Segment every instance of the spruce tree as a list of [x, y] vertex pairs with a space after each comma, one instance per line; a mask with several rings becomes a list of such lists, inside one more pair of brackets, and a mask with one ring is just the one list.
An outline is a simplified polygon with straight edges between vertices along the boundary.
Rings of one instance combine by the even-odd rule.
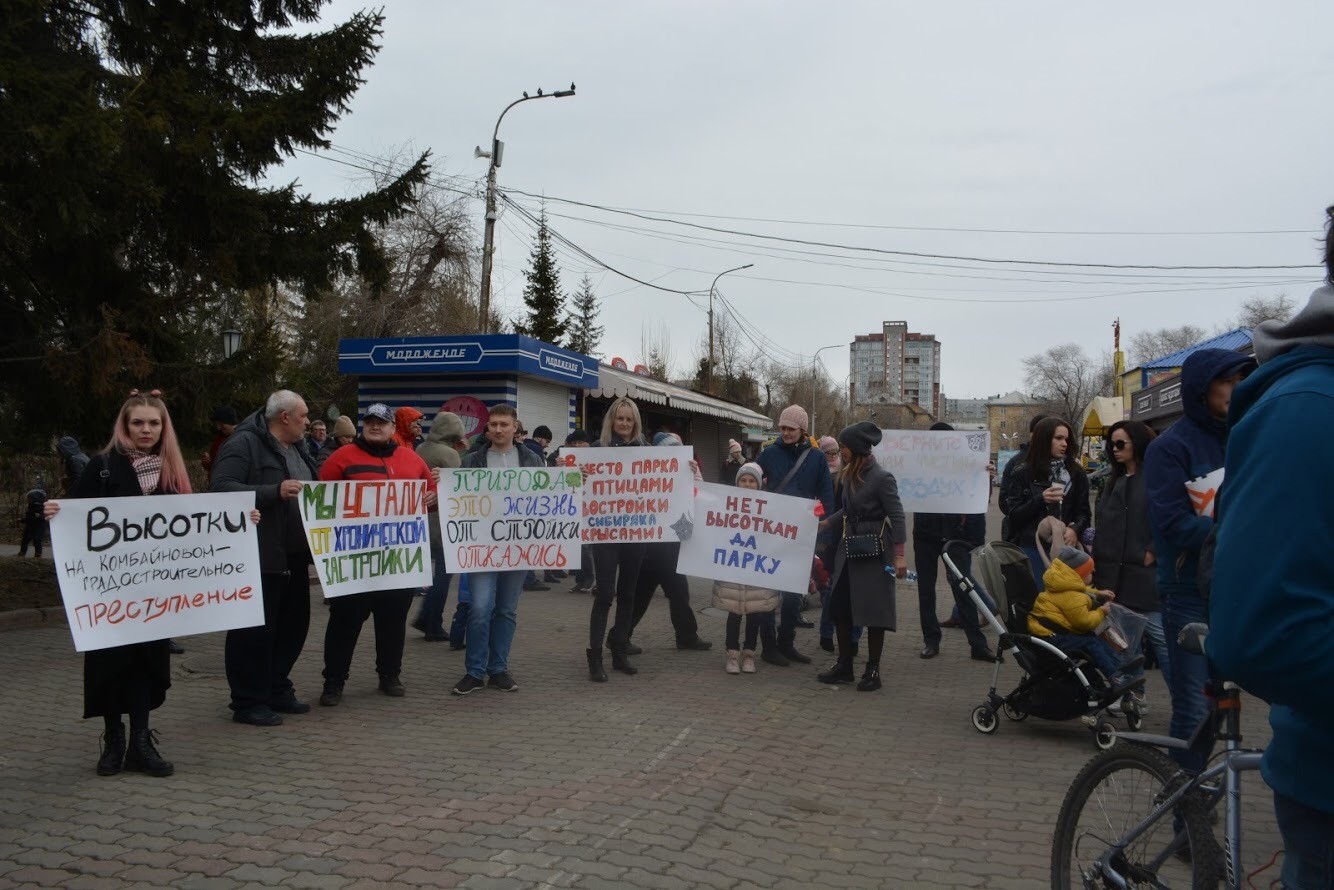
[[514, 325], [519, 333], [550, 343], [557, 344], [565, 341], [567, 325], [564, 315], [564, 297], [560, 288], [559, 275], [544, 208], [540, 216], [536, 241], [530, 259], [530, 266], [525, 275], [524, 301], [528, 311], [525, 321]]
[[181, 372], [215, 360], [201, 350], [201, 319], [216, 316], [226, 295], [285, 283], [314, 298], [337, 278], [354, 275], [382, 285], [388, 272], [374, 229], [405, 211], [428, 170], [425, 154], [387, 185], [359, 196], [319, 202], [300, 192], [297, 184], [264, 185], [265, 172], [302, 149], [328, 148], [328, 135], [354, 95], [378, 47], [383, 16], [363, 11], [324, 31], [314, 29], [325, 0], [261, 0], [206, 4], [175, 0], [0, 0], [0, 357], [0, 385], [12, 395], [3, 408], [74, 432], [90, 420], [100, 440], [106, 419], [88, 408], [88, 398], [109, 402], [131, 386], [187, 389]]
[[580, 289], [573, 299], [572, 311], [567, 321], [569, 335], [567, 347], [576, 352], [590, 356], [595, 356], [605, 329], [596, 323], [599, 312], [598, 302], [593, 290], [591, 279], [586, 274], [581, 280]]

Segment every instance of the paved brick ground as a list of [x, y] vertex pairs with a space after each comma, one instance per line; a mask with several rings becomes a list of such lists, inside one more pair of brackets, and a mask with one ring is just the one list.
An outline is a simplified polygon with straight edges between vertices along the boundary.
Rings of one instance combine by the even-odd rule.
[[[447, 693], [462, 671], [462, 655], [410, 633], [404, 676], [408, 697], [392, 700], [376, 693], [370, 629], [363, 636], [343, 706], [289, 719], [282, 728], [260, 729], [230, 723], [219, 636], [189, 638], [166, 705], [154, 715], [164, 752], [178, 767], [172, 779], [94, 775], [99, 724], [81, 721], [81, 664], [64, 629], [17, 630], [0, 635], [0, 712], [7, 717], [0, 766], [0, 887], [286, 887], [647, 888], [1038, 887], [1046, 882], [1052, 825], [1070, 778], [1094, 752], [1089, 732], [1079, 724], [1006, 723], [991, 737], [973, 731], [968, 714], [988, 687], [989, 667], [969, 660], [961, 634], [947, 630], [942, 657], [920, 661], [915, 587], [900, 587], [900, 632], [887, 642], [884, 691], [868, 694], [817, 684], [814, 669], [761, 667], [757, 676], [728, 677], [722, 670], [722, 620], [705, 612], [701, 630], [718, 647], [709, 653], [675, 651], [663, 601], [654, 605], [639, 634], [641, 674], [590, 684], [582, 664], [590, 598], [560, 590], [524, 595], [512, 666], [522, 688], [512, 695], [486, 690], [461, 699]], [[1258, 777], [1247, 781], [1247, 863], [1257, 869], [1279, 847], [1267, 793]], [[294, 676], [301, 696], [317, 697], [325, 609], [316, 601], [310, 641]], [[1166, 731], [1166, 695], [1153, 672], [1148, 729]], [[1268, 739], [1263, 705], [1248, 698], [1247, 733], [1256, 745]], [[797, 644], [825, 664], [811, 630]], [[707, 606], [706, 585], [695, 585], [696, 606]]]

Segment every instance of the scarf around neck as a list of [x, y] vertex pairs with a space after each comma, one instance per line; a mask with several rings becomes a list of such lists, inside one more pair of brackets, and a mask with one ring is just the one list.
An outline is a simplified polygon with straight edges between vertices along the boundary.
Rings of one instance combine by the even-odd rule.
[[143, 495], [150, 495], [155, 493], [159, 487], [162, 464], [161, 455], [136, 451], [132, 451], [127, 455], [136, 474]]

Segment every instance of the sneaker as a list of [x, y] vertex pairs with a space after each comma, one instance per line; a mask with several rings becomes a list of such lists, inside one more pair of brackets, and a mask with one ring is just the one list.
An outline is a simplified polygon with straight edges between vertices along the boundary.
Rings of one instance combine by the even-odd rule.
[[283, 717], [267, 706], [257, 706], [234, 711], [232, 718], [234, 722], [257, 726], [268, 727], [282, 725]]
[[702, 651], [711, 649], [711, 643], [703, 640], [697, 636], [693, 640], [684, 642], [679, 642], [675, 645], [678, 650], [687, 650]]
[[451, 690], [452, 694], [464, 696], [484, 687], [484, 682], [480, 679], [474, 677], [469, 674], [465, 674], [461, 680], [457, 682]]
[[492, 688], [507, 692], [518, 691], [518, 685], [512, 676], [508, 671], [503, 671], [489, 676], [487, 685]]
[[551, 589], [549, 585], [539, 582], [529, 582], [522, 585], [522, 590], [527, 591], [547, 591]]
[[829, 637], [821, 637], [820, 642], [820, 648], [825, 651], [831, 653], [836, 651], [836, 647], [833, 638]]
[[592, 582], [577, 582], [572, 588], [570, 592], [572, 593], [581, 594], [591, 593], [592, 589]]
[[298, 700], [294, 693], [289, 693], [283, 698], [270, 702], [270, 707], [274, 712], [289, 714], [303, 714], [311, 712], [311, 707], [308, 703]]

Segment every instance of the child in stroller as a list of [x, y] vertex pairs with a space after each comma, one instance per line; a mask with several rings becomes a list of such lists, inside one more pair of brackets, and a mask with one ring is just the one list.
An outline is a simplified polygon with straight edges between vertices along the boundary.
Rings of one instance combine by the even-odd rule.
[[[1093, 731], [1096, 744], [1104, 750], [1116, 742], [1111, 707], [1119, 702], [1130, 731], [1139, 731], [1143, 717], [1127, 693], [1144, 684], [1144, 677], [1123, 685], [1115, 685], [1099, 671], [1091, 656], [1082, 651], [1069, 654], [1042, 636], [1031, 633], [1029, 619], [1039, 595], [1026, 554], [1020, 547], [996, 541], [974, 551], [972, 577], [959, 572], [946, 547], [945, 566], [999, 636], [993, 677], [986, 701], [971, 712], [974, 729], [989, 735], [999, 727], [998, 715], [1002, 712], [1012, 721], [1021, 721], [1031, 715], [1051, 721], [1081, 720]], [[1006, 696], [997, 692], [1002, 662], [1007, 652], [1024, 672], [1018, 685]], [[986, 608], [974, 577], [991, 589], [1003, 619]], [[1063, 535], [1052, 535], [1059, 547]], [[1133, 667], [1128, 664], [1119, 669], [1126, 672]]]
[[1088, 584], [1093, 575], [1094, 563], [1089, 555], [1073, 547], [1062, 548], [1043, 575], [1045, 589], [1039, 593], [1026, 622], [1031, 635], [1045, 639], [1069, 655], [1081, 653], [1089, 657], [1112, 686], [1122, 686], [1126, 679], [1121, 668], [1121, 658], [1111, 645], [1098, 635], [1111, 611], [1111, 602], [1115, 597], [1113, 592], [1093, 590]]

